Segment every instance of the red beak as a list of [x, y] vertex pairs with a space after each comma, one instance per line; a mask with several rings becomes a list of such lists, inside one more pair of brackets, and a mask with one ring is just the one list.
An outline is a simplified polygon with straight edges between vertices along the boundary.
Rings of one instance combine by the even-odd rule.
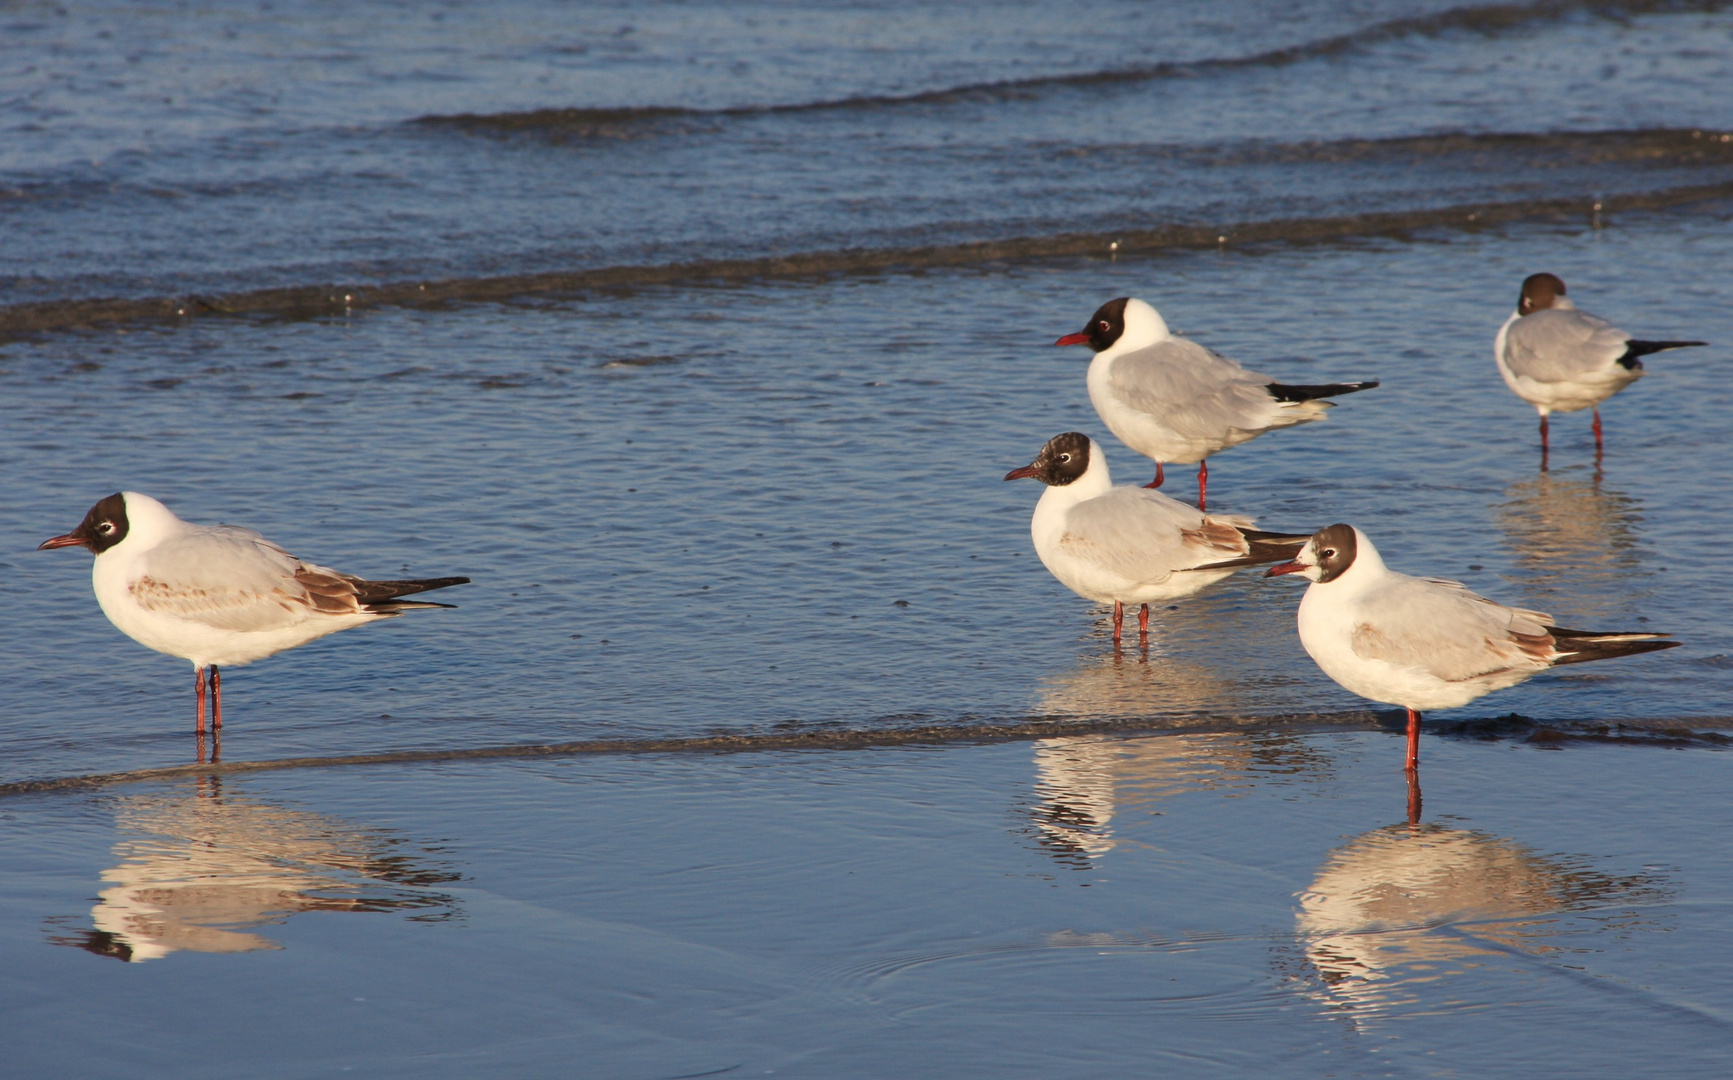
[[1063, 336], [1054, 343], [1057, 346], [1062, 346], [1081, 345], [1089, 343], [1089, 336], [1087, 332], [1078, 332]]
[[1263, 576], [1272, 577], [1302, 572], [1310, 567], [1296, 561], [1291, 561], [1270, 567]]
[[85, 546], [86, 542], [83, 537], [76, 534], [68, 534], [51, 538], [40, 544], [37, 550], [41, 550], [77, 546]]
[[1039, 476], [1039, 471], [1035, 463], [1030, 465], [1015, 469], [1005, 475], [1004, 480], [1007, 481], [1024, 478], [1034, 478]]

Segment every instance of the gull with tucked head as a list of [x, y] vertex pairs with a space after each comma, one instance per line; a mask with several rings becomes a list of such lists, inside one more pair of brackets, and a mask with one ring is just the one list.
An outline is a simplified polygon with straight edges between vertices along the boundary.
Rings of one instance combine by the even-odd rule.
[[1598, 406], [1645, 374], [1640, 357], [1667, 350], [1706, 345], [1701, 341], [1673, 340], [1638, 341], [1606, 320], [1577, 309], [1567, 295], [1564, 281], [1551, 273], [1536, 273], [1524, 279], [1516, 308], [1499, 330], [1495, 340], [1495, 359], [1502, 377], [1512, 391], [1539, 411], [1543, 468], [1548, 448], [1548, 416], [1553, 412], [1571, 412], [1591, 407], [1598, 460], [1604, 446]]

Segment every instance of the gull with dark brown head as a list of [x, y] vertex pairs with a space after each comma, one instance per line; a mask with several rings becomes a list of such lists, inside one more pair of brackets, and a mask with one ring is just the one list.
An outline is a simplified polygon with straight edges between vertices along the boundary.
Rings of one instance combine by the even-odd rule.
[[1564, 281], [1551, 273], [1536, 273], [1524, 279], [1516, 310], [1508, 317], [1495, 338], [1495, 360], [1503, 379], [1515, 394], [1538, 409], [1543, 465], [1548, 448], [1548, 415], [1593, 408], [1597, 459], [1604, 446], [1598, 406], [1645, 374], [1640, 357], [1665, 350], [1706, 345], [1700, 340], [1638, 340], [1604, 319], [1577, 309], [1567, 295]]
[[1663, 634], [1583, 631], [1557, 627], [1549, 614], [1500, 605], [1450, 580], [1414, 577], [1388, 569], [1366, 535], [1350, 525], [1336, 524], [1319, 531], [1306, 542], [1294, 560], [1268, 569], [1266, 576], [1298, 574], [1312, 581], [1298, 609], [1298, 632], [1303, 645], [1324, 673], [1353, 694], [1407, 709], [1408, 769], [1417, 769], [1420, 714], [1423, 710], [1461, 707], [1487, 693], [1515, 685], [1552, 667], [1661, 650], [1681, 644]]
[[1379, 386], [1376, 381], [1313, 385], [1281, 384], [1199, 344], [1171, 333], [1161, 315], [1146, 302], [1133, 298], [1117, 298], [1099, 307], [1083, 330], [1057, 339], [1056, 346], [1087, 345], [1095, 352], [1086, 377], [1090, 398], [1103, 422], [1125, 445], [1157, 461], [1156, 477], [1148, 487], [1160, 487], [1163, 463], [1198, 464], [1198, 509], [1205, 509], [1208, 456], [1276, 429], [1320, 419], [1333, 404], [1323, 399]]
[[252, 530], [230, 525], [202, 526], [183, 521], [156, 499], [134, 492], [121, 492], [97, 502], [73, 532], [44, 541], [38, 549], [81, 546], [94, 553], [93, 585], [100, 607], [117, 628], [148, 648], [191, 661], [195, 669], [198, 732], [204, 732], [207, 673], [214, 729], [221, 729], [220, 666], [244, 665], [341, 630], [396, 616], [407, 610], [451, 605], [403, 600], [405, 596], [470, 582], [468, 577], [372, 581], [304, 562]]
[[1189, 596], [1245, 566], [1266, 564], [1290, 558], [1307, 537], [1254, 530], [1252, 518], [1208, 514], [1147, 488], [1113, 485], [1105, 458], [1096, 444], [1082, 433], [1068, 432], [1050, 439], [1031, 465], [1010, 471], [1003, 479], [1038, 478], [1047, 486], [1033, 514], [1031, 532], [1038, 557], [1060, 582], [1084, 598], [1113, 605], [1113, 640], [1120, 641], [1125, 604], [1140, 604], [1139, 637], [1148, 635], [1149, 603]]

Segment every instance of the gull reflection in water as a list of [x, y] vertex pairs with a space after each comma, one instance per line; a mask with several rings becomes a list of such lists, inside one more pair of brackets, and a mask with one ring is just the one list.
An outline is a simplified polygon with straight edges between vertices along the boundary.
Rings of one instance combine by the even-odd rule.
[[1625, 615], [1632, 577], [1645, 574], [1640, 548], [1641, 505], [1638, 500], [1604, 486], [1598, 472], [1591, 475], [1575, 470], [1563, 473], [1543, 473], [1511, 485], [1505, 492], [1506, 501], [1497, 508], [1500, 527], [1515, 558], [1513, 580], [1526, 587], [1525, 598], [1551, 611], [1567, 624]]
[[[1197, 788], [1240, 781], [1251, 772], [1283, 773], [1318, 779], [1328, 775], [1329, 760], [1296, 738], [1277, 734], [1176, 734], [1135, 736], [1093, 734], [1039, 740], [1034, 743], [1037, 800], [1032, 813], [1037, 841], [1062, 863], [1082, 869], [1114, 848], [1118, 842], [1112, 825], [1115, 814]], [[1039, 710], [1050, 715], [1127, 719], [1187, 717], [1232, 723], [1236, 684], [1207, 666], [1189, 661], [1129, 659], [1117, 655], [1088, 663], [1045, 681]]]
[[445, 919], [455, 914], [455, 898], [429, 889], [461, 878], [447, 865], [386, 831], [364, 828], [324, 815], [270, 805], [223, 791], [221, 778], [203, 778], [194, 789], [125, 797], [116, 801], [116, 819], [123, 838], [114, 846], [117, 865], [102, 874], [105, 885], [90, 916], [95, 929], [53, 937], [53, 941], [133, 963], [159, 958], [179, 950], [209, 953], [234, 953], [282, 947], [250, 929], [283, 921], [303, 911], [378, 912], [415, 909], [420, 919]]
[[1321, 996], [1360, 1024], [1391, 1008], [1418, 1001], [1429, 985], [1516, 952], [1539, 955], [1555, 950], [1558, 916], [1651, 901], [1665, 892], [1656, 879], [1643, 875], [1616, 877], [1593, 870], [1583, 858], [1542, 855], [1517, 842], [1476, 831], [1432, 824], [1402, 823], [1364, 833], [1332, 852], [1309, 889], [1298, 894], [1297, 932], [1310, 966], [1322, 980]]

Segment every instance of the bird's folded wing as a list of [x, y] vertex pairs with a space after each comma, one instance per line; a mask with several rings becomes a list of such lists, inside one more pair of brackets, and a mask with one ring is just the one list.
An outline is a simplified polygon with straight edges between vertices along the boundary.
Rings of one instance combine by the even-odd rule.
[[1155, 416], [1163, 425], [1188, 438], [1217, 438], [1226, 429], [1261, 430], [1269, 426], [1280, 407], [1266, 388], [1272, 379], [1248, 371], [1233, 361], [1186, 339], [1172, 339], [1114, 359], [1108, 383], [1113, 394], [1128, 406]]
[[1232, 522], [1207, 517], [1194, 508], [1150, 490], [1122, 486], [1070, 509], [1060, 547], [1069, 554], [1133, 581], [1151, 583], [1165, 580], [1170, 574], [1243, 555], [1249, 547]]
[[1609, 368], [1625, 353], [1630, 335], [1597, 316], [1573, 309], [1545, 309], [1517, 319], [1506, 334], [1505, 363], [1514, 374], [1544, 382], [1563, 382], [1592, 376]]
[[1376, 599], [1368, 602], [1361, 619], [1352, 629], [1351, 648], [1360, 657], [1423, 670], [1444, 681], [1457, 682], [1515, 668], [1547, 667], [1554, 653], [1550, 616], [1543, 613], [1506, 607], [1469, 591], [1459, 583], [1429, 579], [1408, 578], [1380, 592]]
[[217, 629], [252, 632], [281, 629], [321, 615], [359, 612], [353, 585], [341, 574], [302, 562], [253, 531], [227, 525], [194, 529], [149, 553], [139, 577], [129, 585], [135, 601], [148, 611], [170, 615]]

